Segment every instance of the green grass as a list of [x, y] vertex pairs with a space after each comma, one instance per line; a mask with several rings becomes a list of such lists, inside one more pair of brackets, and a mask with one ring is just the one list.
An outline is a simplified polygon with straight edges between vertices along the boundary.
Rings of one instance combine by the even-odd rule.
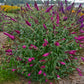
[[0, 84], [2, 84], [4, 82], [11, 81], [9, 82], [14, 82], [14, 81], [19, 79], [19, 77], [14, 73], [6, 69], [6, 70], [1, 68], [0, 66]]

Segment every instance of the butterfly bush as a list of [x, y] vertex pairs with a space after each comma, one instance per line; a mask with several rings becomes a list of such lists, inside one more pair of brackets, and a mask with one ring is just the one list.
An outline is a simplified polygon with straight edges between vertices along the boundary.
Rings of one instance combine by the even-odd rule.
[[[80, 55], [80, 51], [83, 50], [84, 46], [83, 48], [84, 38], [83, 33], [84, 24], [79, 21], [80, 20], [80, 16], [76, 13], [78, 13], [76, 9], [75, 15], [71, 12], [74, 4], [69, 5], [71, 6], [67, 6], [67, 0], [65, 0], [66, 6], [67, 7], [63, 8], [63, 5], [60, 1], [60, 4], [62, 4], [62, 7], [58, 7], [59, 6], [52, 5], [49, 7], [45, 7], [44, 10], [41, 10], [38, 6], [36, 2], [35, 2], [33, 10], [28, 3], [26, 3], [27, 7], [24, 9], [25, 11], [25, 13], [21, 12], [23, 11], [23, 9], [22, 7], [20, 13], [19, 11], [19, 16], [12, 19], [11, 18], [11, 17], [6, 16], [10, 19], [8, 20], [9, 22], [11, 21], [12, 23], [9, 30], [7, 32], [4, 32], [4, 35], [8, 36], [11, 41], [13, 42], [10, 48], [8, 50], [7, 47], [5, 52], [12, 53], [12, 55], [8, 54], [6, 54], [6, 58], [10, 58], [10, 62], [7, 63], [8, 68], [14, 72], [20, 73], [21, 74], [27, 78], [33, 81], [44, 81], [48, 82], [48, 80], [59, 79], [60, 79], [67, 76], [75, 70], [77, 70], [80, 76], [81, 75], [82, 77], [82, 72], [77, 68], [78, 62], [77, 62]], [[80, 58], [84, 61], [84, 57]], [[62, 11], [58, 10], [61, 8], [62, 8]], [[10, 28], [11, 29], [13, 30], [10, 31]], [[82, 47], [78, 46], [81, 45]], [[81, 7], [77, 8], [80, 9], [80, 8]], [[19, 23], [19, 27], [18, 25]], [[82, 42], [83, 40], [83, 44]], [[12, 21], [13, 20], [15, 21]]]

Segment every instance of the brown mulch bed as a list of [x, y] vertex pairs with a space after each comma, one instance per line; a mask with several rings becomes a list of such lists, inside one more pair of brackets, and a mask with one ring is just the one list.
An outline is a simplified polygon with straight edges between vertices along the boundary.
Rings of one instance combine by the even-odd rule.
[[[70, 75], [68, 79], [61, 79], [60, 78], [59, 83], [56, 84], [84, 84], [84, 64], [81, 64], [82, 61], [81, 58], [79, 62], [80, 66], [79, 64], [78, 69], [79, 67], [82, 72], [83, 76], [79, 76], [77, 71], [73, 71], [75, 72], [71, 75]], [[18, 81], [12, 82], [14, 83], [8, 82], [9, 83], [5, 82], [2, 84], [28, 84], [28, 80], [23, 78], [23, 77], [20, 76], [20, 80]], [[2, 33], [4, 32], [0, 32], [0, 50], [3, 43], [4, 44], [6, 42], [6, 38], [8, 38]], [[30, 84], [39, 84], [41, 83], [37, 83], [33, 82]], [[84, 58], [84, 54], [83, 52], [83, 56]], [[55, 84], [57, 83], [52, 83]], [[0, 84], [1, 84], [1, 83], [0, 82]], [[46, 84], [46, 83], [45, 82], [45, 84]]]

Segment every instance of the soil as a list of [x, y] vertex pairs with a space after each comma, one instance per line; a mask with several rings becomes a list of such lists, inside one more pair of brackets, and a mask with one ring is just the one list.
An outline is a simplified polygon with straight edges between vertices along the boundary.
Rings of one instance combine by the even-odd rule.
[[[81, 59], [79, 63], [80, 65], [78, 67], [78, 69], [79, 67], [82, 72], [82, 74], [83, 76], [79, 76], [78, 72], [76, 71], [74, 71], [73, 75], [70, 75], [68, 79], [61, 79], [60, 78], [59, 83], [52, 83], [55, 84], [84, 84], [84, 62], [81, 64], [82, 60]], [[23, 77], [20, 76], [20, 80], [19, 81], [11, 82], [4, 82], [3, 84], [28, 84], [28, 80], [23, 78]], [[4, 32], [0, 32], [0, 48], [1, 50], [1, 45], [5, 43], [7, 37], [2, 33]], [[39, 84], [41, 83], [33, 82], [30, 84]], [[84, 58], [84, 53], [83, 56]], [[1, 84], [3, 83], [0, 83]], [[45, 84], [46, 84], [46, 83], [45, 82]]]

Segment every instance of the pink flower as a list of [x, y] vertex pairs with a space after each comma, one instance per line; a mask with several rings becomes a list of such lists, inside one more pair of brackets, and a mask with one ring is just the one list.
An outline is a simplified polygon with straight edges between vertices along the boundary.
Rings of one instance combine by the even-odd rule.
[[63, 40], [67, 39], [65, 38], [61, 39]]
[[38, 73], [39, 75], [42, 74], [42, 70], [41, 69]]
[[84, 32], [81, 28], [80, 32], [83, 33], [84, 33]]
[[66, 28], [66, 26], [63, 27]]
[[16, 69], [12, 69], [13, 73]]
[[23, 45], [22, 48], [26, 48], [26, 45]]
[[81, 58], [84, 62], [84, 57], [82, 57]]
[[53, 84], [51, 81], [50, 84]]
[[68, 52], [70, 53], [68, 54], [72, 54], [75, 55], [76, 51], [77, 50], [72, 50]]
[[59, 42], [55, 42], [55, 44], [54, 42], [55, 46], [59, 46], [60, 45]]
[[45, 68], [44, 64], [42, 67], [41, 65], [41, 68]]
[[76, 34], [76, 32], [72, 32], [71, 34]]
[[51, 17], [51, 21], [53, 21], [53, 17]]
[[32, 65], [34, 64], [30, 64], [30, 67], [34, 66]]
[[32, 10], [29, 4], [27, 3], [26, 2], [27, 7], [31, 10]]
[[28, 84], [31, 84], [31, 81], [28, 81]]
[[30, 58], [29, 57], [28, 62], [31, 62], [33, 60]]
[[73, 59], [78, 60], [78, 58], [76, 57]]
[[66, 21], [67, 19], [67, 17], [63, 17], [63, 21]]
[[39, 8], [36, 2], [35, 0], [34, 6], [39, 12]]
[[20, 31], [19, 30], [15, 30], [16, 33], [19, 34], [20, 34]]
[[32, 75], [30, 74], [29, 72], [28, 76]]
[[34, 48], [36, 50], [39, 48], [34, 45], [32, 43], [29, 48], [30, 49]]
[[80, 40], [84, 39], [84, 36], [80, 36], [76, 39], [79, 40]]
[[57, 19], [56, 23], [59, 24], [59, 14], [57, 13], [56, 19]]
[[77, 73], [81, 76], [83, 76], [82, 73]]
[[73, 56], [70, 57], [73, 58]]
[[5, 32], [3, 33], [13, 40], [16, 38], [14, 36], [9, 34]]
[[64, 62], [60, 62], [60, 64], [65, 65], [65, 63]]
[[74, 54], [78, 51], [74, 50], [70, 50], [72, 51], [67, 51], [64, 53], [68, 53], [74, 55], [76, 55]]
[[44, 23], [43, 26], [46, 30], [47, 28], [45, 24]]
[[52, 5], [48, 8], [47, 8], [45, 12], [50, 12], [50, 10], [54, 7]]
[[47, 43], [44, 43], [42, 44], [44, 48], [45, 47], [47, 46]]
[[26, 23], [28, 26], [32, 26], [31, 25], [27, 20]]
[[45, 57], [47, 56], [51, 53], [46, 53], [42, 55]]
[[57, 74], [57, 78], [60, 78], [59, 74], [58, 76]]
[[3, 46], [1, 47], [5, 48], [5, 46]]
[[46, 76], [46, 73], [43, 73], [44, 76]]
[[17, 20], [13, 18], [11, 18], [11, 20], [17, 22]]
[[12, 49], [9, 49], [4, 52], [12, 52]]
[[74, 24], [75, 23], [70, 24], [73, 26]]
[[80, 72], [82, 71], [78, 68], [75, 69], [79, 72]]
[[45, 82], [48, 82], [48, 79], [46, 79]]
[[45, 38], [44, 40], [46, 44], [47, 43], [48, 45], [48, 42]]
[[33, 60], [35, 60], [35, 58], [33, 57], [30, 58]]
[[44, 58], [43, 60], [40, 60], [40, 62], [45, 62]]
[[34, 45], [33, 46], [33, 47], [36, 51], [38, 48]]

